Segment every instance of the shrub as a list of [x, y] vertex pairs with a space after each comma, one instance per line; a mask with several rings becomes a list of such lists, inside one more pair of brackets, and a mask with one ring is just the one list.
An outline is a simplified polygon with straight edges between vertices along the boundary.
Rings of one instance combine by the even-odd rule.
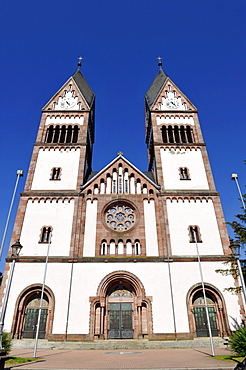
[[12, 339], [9, 333], [4, 331], [3, 330], [2, 337], [2, 346], [5, 350], [7, 354], [10, 352], [12, 345]]
[[240, 356], [246, 356], [246, 326], [243, 326], [239, 328], [230, 336], [229, 344], [230, 346], [233, 350], [236, 353]]

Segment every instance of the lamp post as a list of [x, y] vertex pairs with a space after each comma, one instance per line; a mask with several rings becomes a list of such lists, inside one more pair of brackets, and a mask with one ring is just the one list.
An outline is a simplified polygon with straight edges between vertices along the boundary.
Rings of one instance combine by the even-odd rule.
[[233, 255], [235, 258], [237, 262], [238, 271], [241, 283], [243, 296], [244, 298], [244, 303], [246, 309], [246, 289], [243, 275], [241, 267], [240, 258], [238, 258], [240, 255], [240, 245], [232, 240], [229, 246], [231, 250]]
[[245, 203], [243, 199], [242, 193], [239, 185], [238, 179], [238, 175], [235, 173], [234, 172], [231, 176], [231, 179], [234, 180], [235, 180], [238, 190], [242, 204], [242, 205], [245, 211], [246, 208]]
[[66, 319], [65, 330], [65, 335], [64, 340], [66, 343], [67, 339], [68, 327], [70, 311], [71, 296], [72, 290], [73, 277], [74, 263], [74, 256], [76, 245], [77, 228], [78, 220], [79, 206], [79, 202], [80, 196], [83, 190], [83, 186], [81, 184], [80, 189], [77, 195], [76, 217], [75, 223], [75, 227], [73, 243], [72, 258], [71, 264], [70, 279], [68, 296], [67, 315]]
[[18, 184], [20, 177], [23, 177], [24, 173], [24, 171], [22, 170], [17, 170], [16, 174], [17, 176], [17, 177], [13, 193], [11, 201], [7, 218], [6, 222], [3, 236], [0, 249], [0, 261], [2, 254], [4, 245], [7, 232], [10, 218], [14, 201]]
[[46, 279], [47, 269], [48, 264], [49, 254], [51, 239], [51, 232], [48, 236], [48, 244], [46, 257], [45, 264], [43, 280], [41, 293], [39, 309], [38, 314], [38, 319], [36, 329], [35, 341], [34, 346], [34, 350], [33, 357], [35, 358], [36, 356], [38, 344], [38, 340], [40, 324], [41, 315], [41, 311], [42, 309], [44, 292]]
[[2, 338], [4, 323], [5, 316], [7, 307], [10, 290], [13, 277], [14, 270], [15, 266], [16, 259], [19, 255], [20, 251], [22, 248], [23, 247], [18, 240], [11, 246], [12, 250], [12, 255], [10, 256], [14, 259], [13, 260], [10, 271], [5, 294], [3, 303], [2, 308], [0, 319], [0, 347], [1, 345], [0, 351], [2, 351], [4, 350], [2, 346]]
[[208, 307], [206, 295], [204, 282], [202, 269], [199, 251], [197, 239], [196, 229], [193, 228], [194, 237], [196, 246], [197, 255], [199, 268], [202, 287], [203, 296], [205, 304], [205, 310], [207, 321], [208, 329], [209, 333], [211, 350], [213, 358], [215, 356], [214, 347], [212, 336], [212, 333], [210, 321], [208, 310]]

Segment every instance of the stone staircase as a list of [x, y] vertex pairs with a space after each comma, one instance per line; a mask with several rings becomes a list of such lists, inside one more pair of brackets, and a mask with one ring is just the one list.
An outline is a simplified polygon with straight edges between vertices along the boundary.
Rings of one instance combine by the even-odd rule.
[[[122, 349], [127, 350], [160, 349], [171, 348], [206, 348], [210, 347], [210, 342], [209, 338], [196, 338], [192, 340], [163, 341], [159, 340], [158, 341], [152, 340], [143, 339], [139, 340], [130, 339], [126, 340], [107, 340], [85, 341], [70, 342], [60, 341], [50, 341], [43, 339], [38, 339], [38, 348], [41, 349], [72, 350], [118, 350]], [[19, 340], [13, 339], [13, 349], [30, 349], [34, 348], [34, 339], [23, 339]], [[227, 342], [227, 338], [215, 337], [213, 339], [214, 347], [225, 347]]]

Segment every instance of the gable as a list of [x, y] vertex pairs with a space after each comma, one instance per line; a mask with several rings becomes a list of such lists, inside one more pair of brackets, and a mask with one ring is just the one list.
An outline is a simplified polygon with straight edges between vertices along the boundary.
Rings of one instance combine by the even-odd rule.
[[44, 107], [43, 110], [64, 111], [81, 111], [88, 110], [93, 106], [95, 96], [88, 84], [81, 73], [78, 69], [73, 76], [69, 78], [66, 82], [58, 91], [49, 101]]
[[83, 191], [84, 191], [88, 194], [153, 194], [157, 190], [159, 190], [159, 186], [151, 179], [151, 175], [146, 174], [140, 171], [132, 164], [128, 161], [121, 155], [120, 155], [107, 166], [99, 172], [94, 175], [83, 187]]
[[165, 73], [162, 69], [160, 69], [147, 93], [146, 92], [145, 98], [148, 106], [150, 110], [167, 111], [197, 111], [196, 107], [191, 103], [191, 102]]

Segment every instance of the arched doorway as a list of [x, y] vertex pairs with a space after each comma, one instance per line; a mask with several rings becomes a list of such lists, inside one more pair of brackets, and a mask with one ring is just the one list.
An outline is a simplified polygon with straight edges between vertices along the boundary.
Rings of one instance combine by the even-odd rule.
[[[35, 338], [40, 304], [42, 286], [37, 285], [26, 288], [20, 295], [17, 300], [14, 317], [12, 328], [12, 332], [14, 337], [19, 339], [22, 338], [27, 338], [31, 339]], [[52, 291], [47, 287], [45, 287], [42, 303], [40, 322], [39, 333], [39, 339], [47, 338], [50, 333], [51, 335], [52, 328], [54, 308], [54, 296]]]
[[[205, 284], [205, 291], [208, 310], [209, 319], [212, 333], [213, 336], [224, 336], [229, 335], [229, 331], [230, 332], [227, 318], [225, 305], [224, 300], [222, 295], [215, 287], [211, 285]], [[191, 333], [192, 331], [195, 337], [208, 337], [209, 335], [208, 324], [207, 319], [205, 302], [201, 285], [198, 284], [189, 290], [188, 297], [188, 314]]]
[[108, 299], [108, 316], [109, 314], [108, 323], [108, 339], [122, 339], [133, 338], [134, 333], [133, 324], [133, 293], [129, 289], [129, 288], [123, 285], [117, 285], [109, 292]]
[[90, 328], [90, 335], [91, 339], [99, 338], [104, 339], [125, 339], [150, 337], [152, 333], [152, 324], [151, 303], [150, 299], [146, 297], [144, 288], [140, 280], [134, 275], [125, 271], [117, 271], [106, 276], [99, 285], [97, 292], [97, 297], [91, 297]]

